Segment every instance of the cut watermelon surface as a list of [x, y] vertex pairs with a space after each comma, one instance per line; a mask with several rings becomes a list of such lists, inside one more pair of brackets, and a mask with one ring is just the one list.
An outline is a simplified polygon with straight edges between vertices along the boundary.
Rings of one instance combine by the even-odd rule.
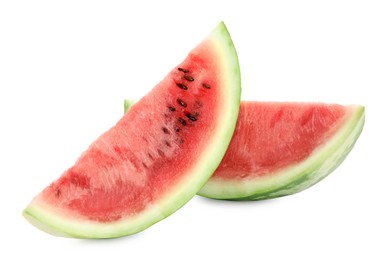
[[174, 69], [149, 93], [136, 104], [132, 108], [116, 125], [97, 139], [65, 173], [33, 199], [23, 213], [30, 222], [39, 228], [54, 235], [83, 238], [108, 238], [124, 236], [138, 232], [170, 215], [181, 207], [197, 193], [216, 169], [222, 159], [231, 140], [238, 116], [240, 96], [240, 72], [236, 52], [225, 25], [221, 22], [202, 43], [190, 52], [186, 60]]
[[352, 148], [362, 131], [365, 117], [364, 107], [355, 105], [345, 106], [333, 104], [311, 103], [247, 102], [242, 102], [238, 121], [234, 135], [224, 158], [212, 177], [198, 194], [209, 198], [237, 200], [257, 200], [274, 198], [289, 195], [302, 191], [320, 181], [340, 165]]
[[[238, 120], [234, 135], [226, 153], [221, 163], [211, 178], [198, 194], [210, 198], [236, 200], [257, 200], [274, 198], [293, 194], [301, 191], [320, 181], [341, 164], [354, 145], [362, 131], [365, 118], [364, 107], [356, 105], [344, 106], [336, 104], [313, 103], [267, 102], [242, 101]], [[124, 112], [128, 111], [135, 101], [124, 100]]]

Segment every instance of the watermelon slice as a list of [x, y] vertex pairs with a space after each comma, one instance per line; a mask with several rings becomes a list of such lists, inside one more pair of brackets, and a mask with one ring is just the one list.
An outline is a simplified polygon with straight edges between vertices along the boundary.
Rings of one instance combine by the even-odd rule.
[[[242, 101], [241, 105], [240, 114], [234, 135], [224, 158], [212, 177], [198, 194], [203, 196], [216, 199], [251, 200], [268, 199], [293, 194], [309, 187], [318, 182], [334, 170], [345, 158], [355, 143], [362, 130], [365, 118], [363, 106], [343, 106], [334, 104], [312, 103], [253, 102]], [[124, 100], [124, 113], [136, 102], [128, 100]]]
[[219, 199], [242, 200], [257, 200], [274, 198], [299, 192], [317, 183], [339, 166], [353, 147], [363, 128], [365, 116], [364, 107], [355, 105], [347, 106], [312, 103], [283, 103], [243, 102], [241, 108], [236, 130], [226, 154], [218, 168], [199, 194], [206, 197]]
[[132, 107], [116, 125], [97, 139], [61, 177], [37, 195], [24, 211], [24, 215], [32, 224], [45, 231], [55, 235], [82, 238], [110, 238], [128, 235], [138, 232], [165, 218], [180, 208], [198, 192], [219, 165], [232, 137], [238, 116], [240, 99], [240, 74], [238, 61], [235, 49], [225, 25], [221, 22], [202, 43], [190, 52], [186, 60], [174, 69], [148, 94]]

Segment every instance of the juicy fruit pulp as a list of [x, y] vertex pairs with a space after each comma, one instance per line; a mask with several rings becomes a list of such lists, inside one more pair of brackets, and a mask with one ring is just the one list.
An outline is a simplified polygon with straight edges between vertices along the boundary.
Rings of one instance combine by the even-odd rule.
[[198, 194], [209, 198], [237, 200], [254, 200], [274, 198], [299, 192], [320, 181], [340, 165], [352, 148], [361, 132], [364, 124], [364, 106], [344, 106], [333, 104], [311, 103], [242, 102], [238, 121], [234, 135], [224, 158], [212, 177]]
[[[362, 130], [364, 119], [364, 108], [360, 106], [343, 106], [335, 104], [311, 103], [261, 102], [250, 102], [242, 101], [235, 133], [224, 157], [218, 168], [199, 194], [211, 198], [219, 199], [250, 200], [267, 199], [292, 194], [306, 189], [319, 181], [335, 169], [342, 161], [350, 151]], [[128, 111], [135, 102], [124, 100], [124, 112]]]
[[221, 23], [204, 41], [189, 54], [186, 60], [169, 73], [148, 95], [143, 98], [112, 128], [97, 139], [81, 156], [73, 166], [35, 198], [23, 213], [30, 222], [43, 230], [56, 235], [91, 238], [104, 238], [124, 236], [138, 232], [176, 211], [198, 192], [217, 167], [223, 156], [231, 139], [238, 116], [240, 93], [240, 80], [239, 67], [236, 52], [225, 25]]

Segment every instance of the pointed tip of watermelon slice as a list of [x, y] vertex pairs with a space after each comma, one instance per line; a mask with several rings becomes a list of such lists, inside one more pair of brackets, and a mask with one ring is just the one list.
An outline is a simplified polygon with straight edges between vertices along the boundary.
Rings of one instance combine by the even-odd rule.
[[164, 218], [173, 213], [170, 211], [162, 212], [160, 207], [152, 207], [146, 212], [136, 217], [126, 219], [116, 222], [100, 222], [88, 220], [73, 214], [72, 213], [59, 210], [45, 203], [42, 198], [38, 195], [26, 208], [22, 213], [28, 222], [40, 230], [52, 235], [59, 237], [86, 239], [101, 239], [116, 238], [126, 236], [130, 234], [135, 234], [151, 226], [157, 222], [162, 218]]
[[73, 237], [57, 229], [52, 227], [46, 222], [41, 221], [33, 212], [33, 210], [31, 210], [31, 205], [30, 205], [24, 210], [23, 210], [22, 214], [29, 223], [41, 230], [52, 235], [62, 237]]

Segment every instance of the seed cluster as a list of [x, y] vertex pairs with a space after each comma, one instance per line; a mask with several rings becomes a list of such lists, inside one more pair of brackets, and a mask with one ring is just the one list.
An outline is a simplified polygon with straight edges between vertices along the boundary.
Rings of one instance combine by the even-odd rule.
[[[177, 117], [177, 121], [180, 126], [176, 125], [175, 130], [178, 134], [182, 130], [181, 127], [186, 127], [191, 124], [197, 121], [200, 114], [197, 112], [185, 112], [185, 110], [188, 106], [187, 102], [185, 102], [180, 96], [176, 100], [176, 104], [174, 105], [167, 106], [169, 112], [176, 112], [179, 107], [184, 110], [184, 118], [181, 116]], [[185, 91], [190, 91], [190, 87], [196, 86], [191, 83], [195, 82], [195, 78], [191, 75], [189, 69], [179, 67], [178, 70], [182, 74], [180, 82], [177, 82], [176, 85], [180, 90]], [[164, 126], [161, 129], [165, 136], [166, 137], [171, 134], [171, 130]], [[207, 90], [211, 89], [210, 85], [206, 83], [200, 83], [199, 87], [200, 86]], [[164, 138], [162, 143], [168, 147], [172, 146], [171, 142]], [[198, 108], [202, 106], [201, 102], [197, 100], [195, 104], [201, 104], [194, 107]], [[162, 150], [158, 149], [159, 156], [165, 156]], [[153, 158], [149, 152], [149, 156], [152, 160]], [[166, 116], [170, 115], [167, 112]], [[182, 138], [180, 141], [183, 142]]]
[[[182, 79], [190, 83], [194, 81], [195, 81], [194, 77], [188, 73], [190, 73], [191, 72], [187, 69], [179, 67], [178, 70], [184, 74]], [[186, 117], [191, 121], [194, 122], [198, 120], [198, 118], [196, 118], [200, 115], [197, 113], [191, 114], [193, 113], [186, 113]], [[181, 89], [187, 91], [189, 88], [187, 84], [179, 82], [175, 84]], [[188, 107], [187, 106], [187, 103], [183, 100], [181, 98], [177, 98], [177, 103], [184, 108]], [[186, 120], [180, 117], [178, 119], [179, 123], [183, 125], [184, 126], [188, 125], [187, 124]], [[211, 87], [210, 85], [206, 83], [202, 83], [202, 87], [209, 90]], [[176, 111], [176, 107], [168, 106], [169, 110], [172, 112]], [[178, 130], [177, 128], [177, 132], [179, 132]]]

